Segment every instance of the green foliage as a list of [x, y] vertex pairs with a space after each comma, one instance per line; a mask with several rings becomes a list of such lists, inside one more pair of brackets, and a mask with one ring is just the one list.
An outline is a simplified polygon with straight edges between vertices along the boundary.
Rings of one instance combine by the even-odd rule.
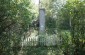
[[56, 20], [50, 17], [47, 17], [46, 20], [46, 29], [47, 33], [51, 34], [55, 34], [56, 26]]
[[[84, 55], [85, 53], [84, 52], [85, 50], [82, 49], [85, 48], [85, 47], [84, 43], [85, 45], [84, 39], [85, 41], [85, 33], [84, 29], [85, 29], [84, 25], [85, 21], [85, 12], [84, 14], [85, 10], [85, 7], [84, 9], [85, 5], [85, 1], [74, 0], [72, 1], [68, 0], [70, 1], [67, 1], [67, 2], [62, 8], [59, 12], [59, 16], [60, 18], [58, 20], [59, 23], [60, 21], [59, 26], [60, 24], [59, 28], [62, 29], [66, 30], [67, 29], [71, 31], [72, 43], [72, 44], [74, 47], [73, 48], [73, 52], [72, 50], [73, 55], [77, 55], [75, 54], [80, 55]], [[69, 24], [67, 25], [64, 24]], [[63, 24], [63, 25], [62, 26], [62, 24]], [[63, 29], [63, 27], [64, 27], [64, 28]], [[65, 37], [64, 36], [64, 38], [65, 38]]]
[[[38, 48], [34, 47], [35, 48], [29, 47], [23, 47], [26, 48], [22, 51], [24, 51], [26, 55], [53, 55], [51, 54], [55, 55], [57, 55], [55, 54], [60, 55], [60, 53], [65, 55], [85, 55], [85, 29], [84, 31], [85, 27], [85, 1], [75, 0], [67, 0], [66, 4], [59, 3], [59, 0], [43, 0], [43, 7], [47, 8], [46, 9], [46, 33], [49, 34], [54, 34], [59, 35], [57, 36], [62, 39], [59, 40], [62, 40], [60, 45], [59, 46], [55, 46], [56, 48], [57, 49], [50, 47], [52, 48], [48, 47], [45, 48], [44, 46], [43, 48], [41, 47]], [[26, 32], [29, 31], [29, 26], [32, 26], [32, 28], [36, 28], [37, 30], [39, 29], [35, 27], [36, 25], [37, 27], [37, 22], [39, 26], [39, 23], [36, 21], [34, 21], [34, 24], [35, 26], [32, 25], [31, 22], [32, 24], [32, 19], [36, 18], [35, 17], [35, 14], [31, 11], [32, 7], [30, 3], [30, 0], [8, 0], [10, 1], [6, 0], [0, 0], [0, 55], [18, 55], [19, 51], [21, 51], [21, 47], [20, 45], [22, 40], [21, 39]], [[56, 34], [56, 28], [58, 31], [58, 33]]]
[[[8, 0], [10, 1], [6, 0], [0, 0], [0, 55], [8, 55], [12, 54], [17, 55], [19, 50], [20, 50], [21, 45], [20, 47], [21, 37], [24, 35], [22, 34], [28, 30], [28, 26], [32, 19], [33, 15], [31, 11], [29, 10], [31, 10], [30, 5], [30, 0]], [[13, 54], [12, 51], [11, 50], [13, 50]]]

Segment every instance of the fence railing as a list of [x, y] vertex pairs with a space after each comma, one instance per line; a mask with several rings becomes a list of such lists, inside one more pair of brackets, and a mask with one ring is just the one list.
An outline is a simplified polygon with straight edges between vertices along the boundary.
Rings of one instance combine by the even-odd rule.
[[59, 37], [55, 34], [53, 35], [41, 35], [43, 36], [39, 35], [34, 37], [29, 37], [25, 38], [22, 42], [22, 46], [52, 46], [59, 45], [61, 41], [60, 37]]

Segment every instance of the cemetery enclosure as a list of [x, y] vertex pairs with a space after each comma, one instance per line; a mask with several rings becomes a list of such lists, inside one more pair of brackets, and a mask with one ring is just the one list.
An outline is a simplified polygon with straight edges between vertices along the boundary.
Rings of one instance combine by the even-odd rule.
[[[0, 55], [85, 55], [85, 0], [8, 0], [0, 0]], [[35, 4], [36, 3], [38, 4]]]

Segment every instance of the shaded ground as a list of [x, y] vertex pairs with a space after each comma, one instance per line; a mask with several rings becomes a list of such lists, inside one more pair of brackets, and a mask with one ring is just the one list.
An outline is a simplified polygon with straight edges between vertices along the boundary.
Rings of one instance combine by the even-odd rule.
[[63, 55], [61, 50], [56, 46], [52, 47], [25, 47], [21, 50], [23, 50], [23, 53], [20, 55]]

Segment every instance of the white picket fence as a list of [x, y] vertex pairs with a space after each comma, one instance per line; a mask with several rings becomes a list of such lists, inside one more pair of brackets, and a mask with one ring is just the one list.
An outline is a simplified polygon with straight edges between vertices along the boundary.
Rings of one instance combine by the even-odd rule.
[[32, 37], [28, 37], [22, 41], [22, 46], [37, 46], [39, 44], [41, 46], [54, 46], [60, 44], [60, 40], [61, 42], [60, 38], [55, 35], [46, 35], [45, 37], [45, 35], [42, 37], [38, 36]]

